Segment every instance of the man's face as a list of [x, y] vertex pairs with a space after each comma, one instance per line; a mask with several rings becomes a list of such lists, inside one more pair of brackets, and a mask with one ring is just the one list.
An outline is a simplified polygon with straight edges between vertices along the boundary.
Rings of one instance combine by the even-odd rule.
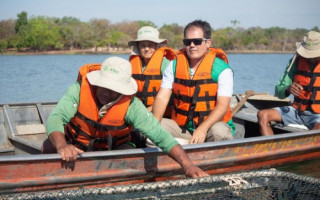
[[[202, 58], [207, 52], [211, 44], [211, 40], [209, 39], [207, 40], [203, 40], [200, 45], [197, 45], [192, 42], [191, 43], [191, 44], [187, 46], [185, 44], [185, 49], [188, 56], [191, 61], [195, 60], [194, 61], [202, 59]], [[189, 39], [202, 38], [204, 39], [204, 34], [201, 28], [195, 27], [190, 27], [186, 32], [185, 39]]]
[[141, 56], [146, 60], [150, 60], [156, 49], [157, 45], [156, 43], [149, 41], [139, 41], [138, 44], [138, 48]]
[[121, 94], [105, 88], [100, 87], [96, 87], [96, 97], [98, 101], [99, 101], [101, 105], [105, 105], [117, 99], [118, 99]]

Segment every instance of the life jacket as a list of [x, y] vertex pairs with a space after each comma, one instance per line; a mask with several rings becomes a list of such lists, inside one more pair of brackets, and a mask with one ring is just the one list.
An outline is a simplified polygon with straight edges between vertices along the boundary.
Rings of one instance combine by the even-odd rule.
[[[193, 120], [196, 125], [198, 125], [203, 122], [214, 108], [216, 104], [218, 85], [217, 83], [213, 81], [211, 74], [214, 60], [217, 56], [223, 60], [228, 63], [227, 57], [225, 53], [220, 49], [210, 48], [210, 50], [205, 56], [198, 67], [192, 80], [189, 71], [189, 64], [184, 50], [179, 50], [177, 57], [177, 61], [176, 72], [174, 81], [173, 85], [174, 101], [174, 109], [172, 113], [171, 118], [176, 121], [178, 125], [182, 127], [186, 125], [188, 121]], [[229, 106], [228, 111], [222, 120], [227, 123], [231, 118], [231, 110]]]
[[141, 59], [139, 55], [132, 55], [129, 59], [132, 66], [132, 76], [136, 81], [138, 88], [136, 95], [143, 103], [147, 107], [153, 105], [154, 99], [160, 88], [161, 83], [162, 79], [161, 69], [161, 65], [164, 57], [170, 60], [174, 60], [176, 57], [174, 50], [170, 48], [166, 47], [161, 47], [155, 51], [144, 71], [142, 73], [142, 63]]
[[94, 70], [99, 70], [102, 66], [99, 64], [89, 64], [81, 67], [79, 71], [78, 81], [81, 81], [80, 94], [79, 106], [75, 115], [65, 127], [66, 138], [79, 148], [87, 151], [112, 149], [130, 140], [130, 135], [131, 127], [125, 121], [125, 116], [131, 101], [132, 96], [123, 95], [108, 111], [101, 119], [99, 113], [98, 106], [96, 102], [95, 95], [93, 90], [87, 79], [87, 73]]
[[303, 87], [303, 89], [300, 93], [299, 97], [294, 97], [293, 106], [295, 108], [300, 112], [309, 109], [316, 113], [320, 113], [320, 63], [319, 61], [313, 70], [310, 68], [310, 64], [308, 62], [305, 58], [299, 57], [298, 64], [298, 68], [297, 72], [294, 76], [294, 77], [293, 81], [298, 83], [299, 84]]

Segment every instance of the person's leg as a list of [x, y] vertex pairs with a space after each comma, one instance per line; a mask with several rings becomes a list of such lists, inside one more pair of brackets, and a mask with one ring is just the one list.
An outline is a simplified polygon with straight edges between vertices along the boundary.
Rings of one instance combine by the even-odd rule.
[[214, 124], [209, 130], [207, 134], [205, 142], [220, 141], [225, 140], [229, 140], [233, 139], [232, 133], [232, 129], [224, 122], [221, 121]]
[[264, 110], [260, 110], [257, 115], [258, 117], [258, 121], [260, 128], [260, 132], [262, 136], [273, 135], [275, 134], [270, 126], [270, 122], [272, 121], [281, 122], [282, 120], [282, 118], [278, 110], [274, 109], [262, 109]]
[[307, 110], [307, 111], [302, 112], [302, 118], [305, 126], [307, 126], [309, 130], [311, 129], [313, 130], [320, 129], [320, 114], [315, 113], [311, 111]]
[[193, 137], [192, 136], [186, 129], [185, 134], [179, 126], [175, 121], [171, 119], [163, 118], [160, 123], [162, 127], [168, 131], [173, 137], [177, 138], [181, 138], [189, 140]]

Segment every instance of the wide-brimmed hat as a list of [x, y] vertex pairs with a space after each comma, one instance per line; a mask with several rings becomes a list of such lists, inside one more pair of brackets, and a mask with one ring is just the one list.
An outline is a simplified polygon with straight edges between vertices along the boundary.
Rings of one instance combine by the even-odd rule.
[[299, 43], [296, 43], [297, 49], [297, 53], [303, 57], [306, 58], [313, 58], [320, 57], [320, 33], [315, 31], [309, 31], [304, 37], [303, 42]]
[[131, 76], [132, 71], [131, 64], [126, 60], [122, 58], [118, 57], [108, 57], [102, 64], [100, 70], [89, 72], [87, 75], [88, 80], [91, 85], [97, 86], [109, 89], [124, 95], [131, 95], [137, 92], [137, 85], [135, 80]]
[[128, 46], [135, 46], [136, 44], [136, 42], [143, 41], [150, 41], [154, 42], [158, 44], [162, 43], [166, 44], [167, 43], [167, 39], [159, 39], [159, 32], [156, 28], [149, 26], [145, 26], [141, 28], [138, 31], [137, 35], [137, 39], [128, 42]]

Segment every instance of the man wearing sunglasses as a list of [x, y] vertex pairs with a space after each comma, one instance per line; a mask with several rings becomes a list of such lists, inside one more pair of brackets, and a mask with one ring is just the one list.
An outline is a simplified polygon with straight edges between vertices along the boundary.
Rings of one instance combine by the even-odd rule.
[[[229, 66], [226, 55], [221, 49], [211, 48], [211, 27], [208, 22], [200, 20], [195, 20], [187, 25], [184, 30], [184, 37], [183, 42], [185, 47], [178, 51], [176, 60], [172, 61], [165, 71], [163, 77], [161, 87], [156, 97], [153, 108], [153, 113], [158, 120], [161, 121], [161, 125], [171, 133], [175, 137], [189, 140], [189, 144], [232, 139], [235, 131], [235, 127], [232, 121], [231, 116], [230, 102], [233, 91], [233, 73]], [[171, 115], [171, 119], [162, 118], [172, 92], [174, 95], [174, 109]]]

